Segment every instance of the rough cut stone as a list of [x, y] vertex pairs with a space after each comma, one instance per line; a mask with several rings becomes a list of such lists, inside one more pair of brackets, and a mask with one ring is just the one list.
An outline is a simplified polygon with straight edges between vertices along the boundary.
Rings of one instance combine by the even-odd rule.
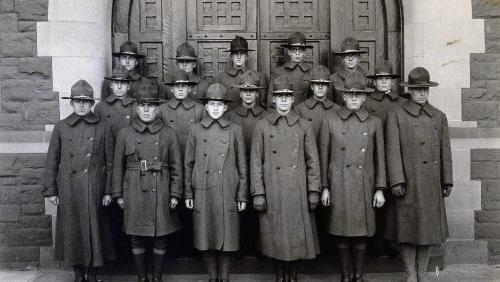
[[18, 71], [21, 73], [25, 73], [33, 75], [40, 75], [46, 78], [51, 77], [52, 71], [52, 61], [50, 57], [34, 57], [32, 58], [20, 58], [19, 60]]
[[18, 21], [17, 27], [19, 32], [32, 32], [36, 31], [36, 21]]
[[0, 222], [15, 222], [20, 220], [20, 216], [21, 214], [20, 210], [20, 206], [11, 204], [7, 204], [3, 205], [4, 204], [0, 205]]
[[18, 13], [19, 20], [29, 20], [42, 21], [47, 20], [48, 8], [48, 0], [15, 0], [15, 8]]
[[24, 33], [0, 33], [0, 57], [32, 57], [36, 55], [36, 34], [33, 32], [26, 32]]
[[17, 22], [17, 14], [11, 13], [13, 14], [0, 14], [0, 32], [12, 33], [17, 32], [18, 27]]
[[462, 106], [462, 119], [465, 121], [491, 120], [496, 120], [498, 117], [498, 106], [497, 102], [493, 101], [463, 101]]
[[35, 102], [24, 103], [23, 105], [22, 112], [23, 120], [31, 124], [37, 124], [41, 125], [50, 124], [56, 124], [59, 120], [59, 102], [43, 102], [33, 101]]
[[6, 80], [2, 81], [1, 85], [2, 101], [21, 102], [27, 102], [33, 99], [34, 95], [33, 94], [34, 89], [33, 88], [33, 84], [31, 80], [23, 79], [13, 79], [11, 80]]

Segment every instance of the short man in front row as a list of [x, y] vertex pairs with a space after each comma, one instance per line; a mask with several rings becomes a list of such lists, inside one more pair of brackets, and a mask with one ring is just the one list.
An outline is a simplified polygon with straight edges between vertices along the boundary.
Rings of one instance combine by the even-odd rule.
[[430, 254], [431, 245], [438, 245], [444, 243], [449, 234], [448, 230], [444, 198], [450, 195], [453, 184], [451, 149], [446, 115], [428, 102], [429, 87], [436, 87], [438, 83], [431, 81], [429, 73], [425, 68], [417, 67], [410, 72], [407, 82], [399, 84], [408, 88], [412, 98], [400, 107], [396, 107], [388, 113], [386, 123], [386, 145], [387, 171], [391, 192], [393, 196], [387, 208], [386, 238], [399, 243], [401, 256], [406, 269], [406, 282], [424, 281]]
[[[334, 114], [326, 116], [322, 123], [319, 136], [319, 149], [321, 164], [321, 174], [323, 190], [322, 195], [322, 202], [324, 206], [330, 206], [330, 221], [326, 232], [336, 236], [337, 246], [341, 269], [341, 282], [362, 282], [363, 278], [367, 239], [375, 234], [375, 207], [379, 208], [384, 205], [385, 200], [383, 192], [386, 188], [386, 175], [383, 128], [380, 119], [369, 114], [362, 106], [366, 98], [366, 94], [374, 90], [365, 88], [364, 81], [364, 76], [358, 73], [353, 73], [346, 76], [344, 87], [338, 90], [343, 96], [345, 102], [343, 107]], [[349, 272], [352, 265], [354, 275]]]
[[[238, 88], [232, 86], [239, 84], [239, 78], [250, 69], [247, 65], [248, 57], [248, 52], [253, 51], [248, 46], [248, 41], [244, 38], [236, 35], [230, 44], [230, 50], [224, 52], [230, 52], [230, 56], [231, 60], [227, 63], [226, 69], [215, 76], [212, 83], [221, 83], [228, 91], [228, 96], [235, 102], [228, 105], [228, 112], [241, 103], [240, 92]], [[262, 85], [265, 83], [265, 77], [261, 74], [259, 74]], [[260, 90], [261, 96], [265, 93], [261, 90]]]
[[313, 48], [313, 46], [307, 45], [305, 37], [301, 32], [295, 32], [290, 35], [286, 44], [282, 45], [283, 48], [286, 48], [289, 60], [281, 66], [273, 71], [271, 75], [271, 80], [265, 103], [266, 101], [266, 108], [273, 107], [274, 96], [272, 94], [274, 90], [273, 82], [277, 77], [284, 76], [293, 83], [293, 89], [294, 102], [293, 106], [295, 106], [303, 101], [308, 97], [309, 85], [306, 80], [311, 68], [304, 60], [307, 49]]
[[284, 75], [274, 80], [273, 91], [275, 110], [269, 112], [265, 118], [258, 122], [254, 130], [251, 149], [251, 192], [254, 208], [259, 212], [260, 232], [260, 249], [262, 254], [276, 260], [276, 281], [297, 281], [297, 269], [299, 260], [315, 258], [319, 252], [319, 248], [314, 213], [319, 201], [320, 187], [319, 162], [317, 148], [313, 130], [308, 121], [300, 118], [296, 112], [291, 109], [294, 100], [292, 84]]
[[[113, 151], [113, 139], [105, 121], [98, 118], [91, 110], [94, 100], [92, 87], [85, 80], [79, 80], [71, 89], [71, 96], [61, 99], [69, 99], [74, 111], [71, 115], [56, 124], [52, 134], [46, 159], [44, 181], [43, 194], [51, 203], [58, 205], [56, 231], [56, 258], [73, 267], [76, 282], [96, 282], [96, 267], [101, 267], [107, 260], [115, 259], [115, 254], [111, 234], [106, 230], [109, 225], [101, 216], [103, 207], [109, 205], [111, 201], [111, 183]], [[85, 279], [85, 268], [88, 268], [88, 277]]]
[[208, 115], [199, 123], [195, 126], [188, 137], [184, 159], [185, 175], [185, 202], [187, 207], [194, 210], [193, 216], [194, 242], [195, 248], [202, 252], [208, 272], [210, 281], [229, 281], [229, 270], [232, 253], [239, 250], [239, 212], [245, 211], [248, 198], [248, 192], [247, 165], [242, 128], [226, 119], [223, 115], [227, 109], [227, 103], [232, 101], [223, 85], [216, 83], [209, 86], [206, 94], [203, 98]]
[[140, 86], [137, 93], [137, 112], [138, 118], [128, 127], [121, 130], [118, 135], [116, 142], [113, 167], [113, 183], [112, 196], [124, 210], [124, 225], [125, 231], [130, 237], [133, 257], [139, 281], [148, 281], [146, 261], [146, 249], [149, 243], [152, 243], [153, 263], [153, 281], [158, 282], [162, 281], [163, 264], [166, 251], [167, 236], [181, 228], [180, 220], [175, 209], [182, 196], [183, 182], [183, 171], [182, 158], [176, 134], [171, 128], [163, 125], [159, 116], [159, 104], [165, 101], [158, 99], [157, 87], [145, 84]]

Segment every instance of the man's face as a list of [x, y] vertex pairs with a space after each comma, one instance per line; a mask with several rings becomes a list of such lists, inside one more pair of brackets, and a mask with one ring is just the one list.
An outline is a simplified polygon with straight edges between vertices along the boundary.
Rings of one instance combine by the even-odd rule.
[[287, 52], [290, 58], [291, 62], [296, 63], [301, 63], [305, 55], [306, 51], [306, 49], [302, 47], [290, 47]]
[[174, 97], [178, 100], [182, 100], [186, 98], [188, 95], [190, 88], [191, 87], [186, 84], [177, 84], [173, 85], [172, 89]]
[[157, 104], [149, 103], [144, 103], [140, 102], [137, 106], [137, 113], [140, 120], [145, 123], [149, 123], [156, 119], [156, 118], [159, 113], [159, 107]]
[[241, 68], [245, 65], [247, 57], [247, 52], [241, 51], [237, 51], [239, 52], [233, 52], [231, 53], [231, 57], [233, 64], [236, 68]]
[[360, 56], [357, 54], [347, 54], [343, 56], [342, 61], [345, 68], [350, 69], [355, 69], [358, 65]]
[[428, 100], [429, 92], [429, 88], [424, 88], [420, 87], [418, 88], [409, 88], [409, 89], [411, 96], [411, 100], [418, 104], [425, 104]]
[[391, 90], [392, 86], [392, 79], [389, 77], [380, 77], [375, 80], [376, 89], [381, 92], [386, 92]]
[[275, 104], [276, 110], [279, 112], [288, 112], [291, 108], [294, 101], [294, 96], [292, 95], [275, 94], [277, 93], [273, 94], [273, 101]]
[[130, 88], [130, 86], [129, 82], [125, 81], [111, 81], [111, 82], [110, 86], [115, 96], [119, 98], [123, 98], [126, 95]]
[[74, 111], [77, 116], [85, 116], [91, 112], [92, 104], [93, 106], [94, 102], [93, 100], [86, 100], [72, 99], [70, 102], [71, 106], [72, 106]]
[[225, 102], [221, 101], [210, 100], [206, 103], [205, 107], [208, 113], [212, 119], [216, 120], [222, 117], [224, 113], [227, 109], [227, 106]]
[[325, 98], [328, 91], [328, 84], [324, 83], [312, 83], [311, 85], [311, 89], [313, 92], [315, 97], [319, 99], [321, 99]]
[[344, 93], [343, 95], [343, 99], [347, 108], [353, 111], [356, 111], [360, 109], [366, 98], [366, 95], [364, 94], [358, 94], [348, 93]]
[[258, 90], [242, 89], [240, 91], [240, 96], [242, 100], [243, 103], [247, 105], [251, 105], [254, 104], [258, 96]]
[[188, 60], [177, 60], [177, 66], [180, 70], [184, 71], [189, 74], [193, 72], [194, 68], [197, 66], [197, 62], [196, 61]]
[[131, 71], [137, 66], [138, 62], [137, 58], [133, 56], [127, 55], [121, 55], [119, 58], [120, 64], [125, 67], [128, 71]]

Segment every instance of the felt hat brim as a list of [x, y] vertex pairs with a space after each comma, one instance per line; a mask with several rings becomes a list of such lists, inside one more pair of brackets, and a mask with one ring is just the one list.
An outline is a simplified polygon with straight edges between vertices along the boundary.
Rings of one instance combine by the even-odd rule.
[[183, 57], [171, 57], [168, 59], [173, 60], [179, 60], [192, 61], [196, 61], [200, 60], [200, 59], [196, 57], [185, 56]]
[[252, 85], [251, 86], [247, 85], [234, 85], [231, 87], [241, 89], [254, 90], [265, 89], [265, 87], [258, 86]]
[[107, 76], [105, 77], [104, 78], [104, 79], [112, 81], [125, 81], [129, 82], [133, 80], [132, 78], [115, 77], [113, 77]]
[[398, 84], [403, 87], [416, 88], [422, 88], [435, 87], [439, 86], [439, 83], [432, 81], [430, 81], [426, 83], [416, 84], [412, 84], [408, 82], [404, 82]]
[[61, 99], [74, 100], [86, 100], [91, 101], [102, 100], [98, 98], [93, 98], [86, 96], [70, 96], [68, 97], [61, 97]]
[[228, 103], [231, 102], [235, 102], [232, 99], [224, 98], [205, 97], [199, 97], [198, 99], [206, 103], [206, 102], [211, 101], [220, 101]]
[[293, 96], [294, 92], [291, 90], [276, 90], [271, 92], [273, 93], [271, 94], [276, 95], [274, 94], [288, 95]]
[[315, 83], [328, 84], [332, 81], [328, 80], [323, 80], [312, 79], [308, 80], [304, 80], [309, 82], [311, 83]]
[[335, 89], [338, 91], [344, 93], [364, 94], [371, 93], [375, 91], [373, 88], [366, 88], [362, 90], [355, 89], [337, 88]]
[[336, 56], [340, 56], [352, 54], [359, 54], [357, 55], [368, 53], [367, 51], [351, 50], [350, 51], [334, 52], [333, 54]]
[[166, 82], [163, 84], [171, 86], [178, 84], [190, 85], [193, 86], [198, 84], [197, 82], [191, 81], [176, 81], [172, 82]]
[[368, 75], [365, 77], [372, 79], [376, 79], [382, 77], [399, 78], [400, 76], [401, 75], [393, 74], [376, 74], [372, 75]]
[[145, 58], [145, 55], [138, 54], [134, 53], [120, 52], [116, 52], [111, 55], [115, 57], [116, 57], [128, 55], [128, 56], [132, 56], [140, 59], [141, 58]]

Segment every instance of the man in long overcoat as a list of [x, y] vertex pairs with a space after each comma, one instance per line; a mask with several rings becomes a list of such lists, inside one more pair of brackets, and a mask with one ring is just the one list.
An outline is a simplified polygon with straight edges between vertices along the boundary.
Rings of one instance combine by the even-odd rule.
[[393, 197], [390, 200], [387, 212], [386, 237], [399, 243], [402, 258], [406, 269], [407, 281], [421, 281], [427, 268], [431, 245], [438, 245], [444, 242], [449, 234], [447, 224], [444, 198], [450, 195], [453, 184], [450, 142], [446, 115], [428, 102], [429, 87], [436, 87], [438, 83], [431, 81], [429, 73], [425, 68], [417, 67], [411, 71], [408, 77], [408, 81], [399, 85], [408, 87], [412, 98], [400, 107], [395, 108], [387, 114], [386, 135], [392, 138], [386, 138], [386, 147], [387, 167], [389, 183]]
[[239, 212], [245, 211], [248, 195], [247, 165], [243, 135], [241, 127], [222, 116], [227, 109], [227, 103], [232, 101], [223, 85], [215, 83], [209, 86], [206, 94], [203, 98], [208, 115], [194, 127], [188, 138], [184, 157], [185, 177], [185, 201], [187, 207], [194, 210], [193, 216], [194, 244], [195, 248], [202, 251], [208, 272], [210, 281], [228, 281], [231, 258], [231, 252], [239, 250]]
[[276, 260], [276, 269], [277, 281], [297, 281], [297, 265], [299, 260], [315, 258], [319, 251], [319, 245], [315, 223], [314, 210], [319, 202], [320, 185], [319, 162], [317, 148], [313, 130], [309, 122], [299, 117], [297, 113], [291, 109], [294, 100], [292, 84], [284, 75], [274, 80], [273, 90], [275, 110], [267, 114], [265, 118], [258, 122], [254, 130], [251, 151], [251, 192], [254, 208], [259, 212], [260, 230], [260, 249], [263, 254]]
[[[321, 174], [323, 190], [322, 197], [322, 204], [330, 207], [330, 221], [327, 229], [328, 233], [336, 236], [343, 282], [353, 281], [358, 282], [363, 282], [363, 270], [367, 238], [375, 235], [375, 207], [381, 207], [385, 201], [383, 192], [386, 188], [386, 174], [383, 131], [382, 122], [376, 117], [369, 114], [362, 106], [366, 98], [366, 94], [374, 90], [364, 87], [364, 78], [361, 74], [353, 73], [346, 77], [345, 86], [337, 91], [343, 94], [344, 106], [336, 112], [325, 117], [322, 122], [319, 137], [319, 149], [321, 164]], [[350, 271], [351, 265], [354, 273], [351, 278]], [[351, 261], [351, 252], [353, 257]]]
[[[113, 140], [107, 124], [90, 111], [94, 101], [92, 88], [85, 80], [79, 80], [71, 89], [71, 96], [62, 99], [70, 99], [74, 112], [56, 125], [53, 131], [46, 160], [44, 180], [43, 195], [51, 202], [58, 205], [56, 229], [56, 258], [63, 261], [68, 265], [72, 265], [75, 275], [75, 281], [97, 281], [95, 268], [103, 265], [105, 261], [114, 259], [115, 255], [111, 235], [107, 230], [108, 225], [102, 218], [102, 208], [111, 202], [111, 174], [113, 155]], [[89, 267], [87, 280], [85, 280], [85, 267]]]
[[146, 249], [148, 242], [152, 242], [153, 264], [153, 281], [161, 281], [163, 269], [163, 259], [166, 252], [166, 241], [168, 235], [178, 230], [181, 226], [179, 218], [175, 208], [182, 197], [183, 173], [182, 157], [177, 137], [174, 130], [164, 125], [159, 117], [159, 104], [166, 101], [158, 99], [157, 88], [146, 84], [139, 87], [137, 94], [137, 112], [138, 118], [134, 120], [130, 127], [125, 128], [120, 131], [116, 141], [113, 168], [113, 179], [112, 196], [124, 210], [124, 226], [126, 234], [131, 235], [131, 247], [139, 281], [148, 281], [146, 261]]

